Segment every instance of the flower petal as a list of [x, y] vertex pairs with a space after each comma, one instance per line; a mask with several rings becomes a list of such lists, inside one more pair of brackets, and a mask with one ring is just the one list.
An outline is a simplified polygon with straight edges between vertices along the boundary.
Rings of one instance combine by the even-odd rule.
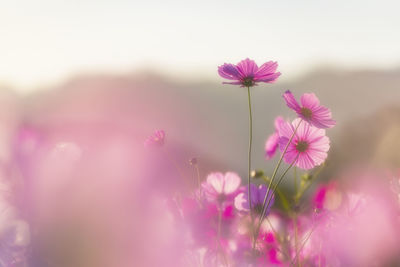
[[241, 78], [250, 77], [254, 77], [256, 72], [257, 72], [258, 68], [257, 64], [252, 60], [248, 59], [250, 58], [245, 58], [247, 59], [240, 61], [237, 65], [237, 69], [241, 75]]
[[261, 78], [264, 76], [268, 75], [273, 74], [276, 72], [278, 65], [278, 63], [277, 62], [269, 61], [259, 67], [257, 73], [256, 72], [256, 77], [260, 77]]
[[244, 211], [249, 210], [249, 205], [247, 197], [247, 193], [246, 195], [244, 192], [237, 195], [234, 200], [234, 205], [236, 209], [240, 211]]
[[271, 159], [275, 154], [278, 147], [279, 141], [279, 134], [276, 132], [269, 136], [265, 144], [265, 158], [267, 159]]
[[297, 112], [300, 112], [301, 107], [300, 106], [294, 97], [292, 93], [288, 90], [283, 94], [283, 98], [285, 99], [287, 106]]
[[318, 107], [320, 104], [319, 100], [314, 93], [306, 93], [301, 96], [301, 102], [302, 106], [308, 108], [312, 110], [314, 107]]
[[228, 195], [229, 194], [231, 194], [238, 190], [239, 187], [241, 182], [241, 178], [235, 173], [231, 172], [227, 172], [225, 175], [224, 179], [224, 183], [223, 192]]
[[218, 67], [218, 72], [221, 77], [231, 80], [236, 80], [240, 79], [240, 74], [236, 66], [232, 64], [229, 64], [225, 63], [225, 64]]
[[224, 186], [224, 176], [222, 173], [216, 172], [214, 173], [212, 173], [207, 176], [207, 184], [210, 184], [216, 192], [216, 193], [220, 194], [223, 192]]

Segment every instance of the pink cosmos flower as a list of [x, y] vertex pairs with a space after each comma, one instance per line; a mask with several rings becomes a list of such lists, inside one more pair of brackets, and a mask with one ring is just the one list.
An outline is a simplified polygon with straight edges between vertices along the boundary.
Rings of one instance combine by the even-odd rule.
[[153, 135], [150, 136], [145, 140], [144, 145], [147, 147], [153, 146], [158, 147], [160, 147], [164, 145], [165, 137], [165, 132], [162, 130], [156, 130]]
[[[252, 209], [253, 208], [256, 212], [256, 213], [261, 214], [262, 212], [262, 207], [265, 196], [267, 191], [267, 187], [264, 184], [257, 186], [253, 184], [250, 184]], [[249, 211], [248, 192], [246, 191], [237, 195], [235, 199], [235, 207], [240, 211]], [[270, 201], [265, 214], [269, 214], [270, 210], [274, 203], [275, 198], [274, 197], [272, 190], [269, 191], [267, 200], [272, 197], [271, 201]]]
[[336, 121], [332, 119], [332, 115], [330, 110], [324, 106], [320, 105], [319, 99], [312, 93], [306, 93], [302, 95], [301, 100], [301, 107], [296, 100], [291, 92], [288, 89], [283, 95], [288, 107], [292, 109], [297, 113], [299, 117], [308, 122], [314, 126], [318, 128], [331, 128], [336, 125]]
[[269, 136], [265, 144], [265, 158], [268, 160], [272, 158], [275, 154], [279, 144], [279, 136], [278, 132], [279, 130], [280, 124], [285, 122], [283, 118], [280, 116], [278, 116], [275, 120], [274, 124], [275, 126], [275, 132]]
[[235, 197], [239, 192], [240, 182], [241, 184], [241, 178], [237, 174], [232, 172], [228, 172], [225, 174], [219, 172], [215, 172], [208, 175], [208, 176], [205, 182], [203, 182], [202, 187], [203, 192], [206, 198], [210, 202], [217, 203], [221, 205], [232, 202]]
[[218, 72], [220, 76], [234, 82], [224, 82], [224, 84], [228, 84], [241, 85], [241, 87], [251, 87], [257, 85], [258, 82], [273, 83], [282, 74], [279, 72], [275, 72], [278, 66], [277, 62], [270, 61], [265, 63], [259, 67], [257, 65], [254, 61], [247, 58], [247, 59], [241, 61], [236, 65], [226, 63], [218, 67]]
[[296, 133], [288, 147], [286, 152], [284, 155], [284, 161], [289, 164], [293, 163], [295, 160], [295, 165], [302, 169], [310, 169], [323, 163], [327, 156], [327, 152], [330, 147], [330, 140], [325, 134], [325, 130], [317, 128], [303, 121], [299, 117], [291, 123], [281, 123], [279, 130], [279, 134], [280, 138], [279, 143], [280, 150], [283, 152], [297, 126], [300, 123]]

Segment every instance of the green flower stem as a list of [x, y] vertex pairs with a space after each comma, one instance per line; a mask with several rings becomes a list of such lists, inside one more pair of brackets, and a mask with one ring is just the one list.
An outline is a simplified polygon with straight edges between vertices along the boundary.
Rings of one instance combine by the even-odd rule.
[[251, 100], [250, 87], [247, 87], [248, 97], [249, 117], [249, 137], [248, 156], [248, 200], [249, 204], [250, 212], [252, 223], [254, 222], [253, 212], [251, 200], [250, 180], [251, 178], [251, 162], [252, 142], [252, 115]]
[[[272, 186], [273, 181], [275, 178], [278, 170], [282, 162], [283, 158], [297, 131], [302, 121], [303, 120], [300, 120], [295, 129], [287, 144], [286, 145], [284, 150], [275, 168], [272, 176], [269, 183], [263, 203], [262, 210], [258, 224], [254, 233], [254, 237], [253, 248], [255, 247], [255, 241], [257, 237], [263, 218], [264, 219], [266, 212], [266, 210], [272, 198], [272, 196], [270, 197], [268, 201], [268, 205], [267, 202], [268, 196]], [[279, 179], [277, 184], [275, 186], [273, 191], [273, 195], [275, 193], [276, 189], [287, 172], [293, 165], [297, 160], [297, 156], [296, 158], [289, 167], [283, 174]]]
[[282, 162], [284, 156], [296, 133], [298, 128], [300, 125], [302, 121], [301, 119], [300, 121], [296, 127], [291, 137], [286, 145], [284, 150], [275, 168], [272, 176], [269, 183], [266, 194], [264, 198], [263, 205], [263, 212], [260, 217], [261, 218], [262, 218], [266, 207], [265, 205], [266, 205], [267, 198], [271, 188], [273, 182], [276, 176], [278, 170]]

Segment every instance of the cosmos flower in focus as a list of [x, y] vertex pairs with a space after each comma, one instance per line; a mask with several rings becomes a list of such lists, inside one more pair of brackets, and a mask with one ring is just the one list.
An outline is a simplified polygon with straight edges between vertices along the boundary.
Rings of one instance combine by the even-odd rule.
[[150, 146], [160, 147], [164, 145], [165, 137], [165, 132], [162, 130], [156, 130], [153, 134], [146, 139], [144, 143], [145, 147], [152, 147]]
[[279, 134], [280, 138], [279, 143], [280, 150], [284, 151], [285, 148], [297, 126], [298, 126], [297, 131], [288, 147], [283, 159], [286, 163], [291, 164], [295, 161], [295, 165], [302, 169], [310, 169], [323, 163], [327, 157], [327, 153], [330, 147], [330, 140], [325, 134], [325, 130], [317, 128], [303, 121], [299, 117], [291, 123], [281, 123], [279, 130]]
[[226, 84], [241, 85], [241, 87], [251, 87], [256, 85], [260, 82], [269, 83], [274, 83], [281, 74], [280, 72], [276, 72], [278, 66], [277, 62], [270, 61], [265, 63], [259, 67], [257, 65], [254, 61], [247, 58], [247, 59], [240, 61], [237, 65], [231, 64], [226, 63], [218, 67], [218, 72], [220, 76], [224, 78], [233, 81], [231, 82], [223, 82]]
[[274, 124], [275, 126], [275, 132], [269, 136], [265, 144], [265, 158], [268, 160], [272, 158], [275, 154], [279, 144], [279, 136], [278, 132], [279, 130], [280, 124], [285, 122], [283, 118], [280, 116], [278, 116], [275, 120]]
[[241, 178], [237, 174], [232, 172], [228, 172], [224, 174], [219, 172], [215, 172], [208, 175], [208, 176], [205, 182], [203, 182], [202, 187], [203, 192], [207, 200], [210, 202], [218, 203], [221, 206], [227, 203], [231, 203], [235, 197], [239, 192], [240, 182], [241, 184]]
[[288, 90], [283, 94], [283, 98], [285, 99], [287, 106], [293, 110], [297, 113], [299, 117], [308, 122], [314, 126], [323, 129], [327, 128], [331, 128], [336, 125], [336, 121], [332, 119], [332, 115], [330, 110], [324, 106], [320, 105], [319, 99], [312, 93], [306, 93], [301, 96], [301, 106], [296, 100], [291, 92]]
[[[251, 202], [252, 206], [256, 212], [256, 213], [261, 214], [262, 212], [262, 208], [267, 189], [266, 185], [262, 184], [257, 187], [256, 185], [252, 184], [250, 185], [251, 195]], [[240, 211], [249, 211], [248, 193], [247, 191], [237, 195], [235, 199], [235, 207]], [[266, 213], [267, 215], [274, 203], [275, 198], [271, 189], [268, 194], [267, 201], [272, 197], [271, 201], [269, 201], [269, 204]]]

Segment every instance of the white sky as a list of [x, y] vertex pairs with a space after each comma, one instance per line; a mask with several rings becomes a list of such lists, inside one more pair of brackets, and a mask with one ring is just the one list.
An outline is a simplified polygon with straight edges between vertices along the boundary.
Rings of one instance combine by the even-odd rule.
[[326, 64], [349, 68], [390, 68], [400, 66], [400, 2], [384, 0], [329, 0], [258, 1], [252, 0], [200, 0], [196, 1], [186, 0], [143, 0], [0, 0], [0, 82], [18, 87], [22, 92], [30, 91], [39, 86], [53, 83], [80, 72], [111, 71], [121, 72], [145, 69], [154, 69], [175, 76], [216, 79], [216, 66], [226, 61], [234, 63], [247, 56], [260, 63], [271, 59], [279, 61], [282, 78], [289, 79], [303, 73], [320, 64]]

